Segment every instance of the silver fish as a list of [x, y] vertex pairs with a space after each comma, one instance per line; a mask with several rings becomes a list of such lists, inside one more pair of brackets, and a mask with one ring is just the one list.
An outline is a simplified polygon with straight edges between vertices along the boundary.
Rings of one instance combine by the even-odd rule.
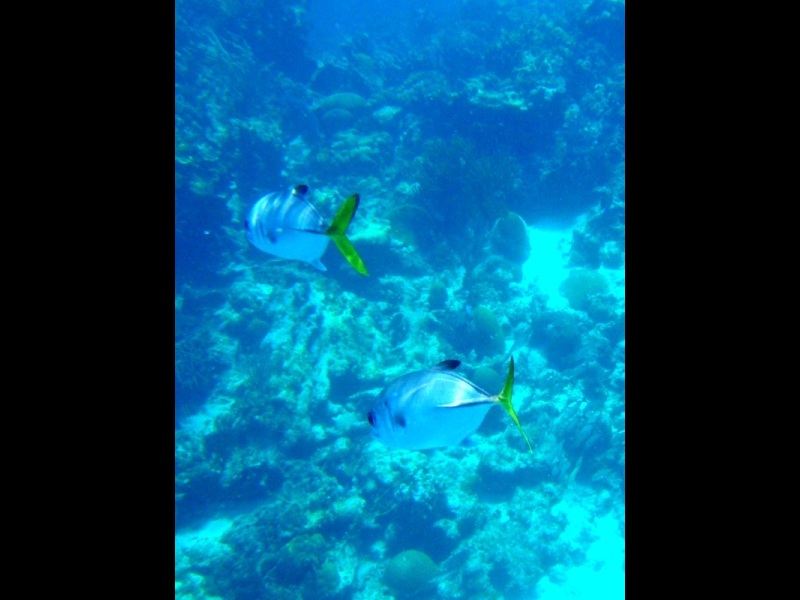
[[514, 382], [514, 360], [511, 356], [505, 385], [499, 394], [491, 395], [454, 371], [461, 363], [457, 360], [446, 360], [429, 369], [406, 374], [391, 382], [379, 395], [368, 417], [374, 437], [389, 447], [416, 450], [444, 447], [459, 444], [476, 431], [491, 407], [500, 404], [509, 414], [523, 435], [530, 451], [532, 449], [511, 402]]
[[328, 270], [320, 260], [331, 239], [349, 264], [360, 274], [369, 275], [361, 258], [345, 234], [360, 201], [359, 194], [353, 194], [345, 200], [330, 225], [326, 227], [322, 218], [312, 204], [304, 197], [309, 187], [303, 184], [294, 187], [287, 193], [274, 192], [264, 196], [253, 205], [245, 222], [247, 239], [258, 249], [278, 257], [305, 262], [322, 271]]

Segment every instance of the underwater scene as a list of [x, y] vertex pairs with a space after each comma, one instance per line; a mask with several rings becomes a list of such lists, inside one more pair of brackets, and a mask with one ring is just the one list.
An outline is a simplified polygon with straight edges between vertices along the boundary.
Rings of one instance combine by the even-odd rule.
[[625, 3], [615, 0], [175, 0], [175, 600], [323, 599], [392, 600], [618, 600], [625, 596]]

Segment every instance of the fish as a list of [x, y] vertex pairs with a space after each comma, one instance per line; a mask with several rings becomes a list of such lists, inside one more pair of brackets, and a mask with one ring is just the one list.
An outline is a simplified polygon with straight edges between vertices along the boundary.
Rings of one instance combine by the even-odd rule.
[[273, 192], [264, 196], [254, 203], [245, 221], [246, 237], [251, 244], [260, 250], [278, 257], [305, 262], [322, 271], [328, 270], [320, 260], [331, 240], [348, 263], [361, 275], [369, 276], [365, 264], [346, 235], [347, 229], [359, 205], [360, 197], [357, 193], [346, 198], [330, 225], [326, 227], [323, 219], [306, 197], [308, 186], [302, 183], [293, 187], [288, 192]]
[[505, 384], [501, 391], [495, 395], [490, 394], [454, 371], [461, 363], [452, 359], [443, 361], [428, 369], [405, 374], [394, 380], [381, 391], [367, 417], [373, 437], [390, 448], [420, 450], [452, 446], [462, 443], [478, 429], [491, 407], [499, 404], [506, 410], [524, 437], [530, 452], [532, 447], [512, 404], [514, 377], [514, 360], [511, 356]]

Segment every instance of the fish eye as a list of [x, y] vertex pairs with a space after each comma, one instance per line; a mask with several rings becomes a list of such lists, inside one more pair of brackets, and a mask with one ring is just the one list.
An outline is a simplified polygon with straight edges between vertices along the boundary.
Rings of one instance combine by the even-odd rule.
[[375, 416], [374, 411], [369, 411], [368, 416], [368, 420], [371, 426], [374, 426], [375, 424]]

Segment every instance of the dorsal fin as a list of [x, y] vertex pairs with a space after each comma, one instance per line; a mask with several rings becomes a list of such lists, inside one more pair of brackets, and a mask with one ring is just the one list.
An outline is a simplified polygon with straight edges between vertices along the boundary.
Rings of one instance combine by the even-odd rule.
[[435, 365], [432, 369], [439, 370], [454, 370], [462, 363], [458, 360], [452, 359], [448, 359], [441, 362]]

